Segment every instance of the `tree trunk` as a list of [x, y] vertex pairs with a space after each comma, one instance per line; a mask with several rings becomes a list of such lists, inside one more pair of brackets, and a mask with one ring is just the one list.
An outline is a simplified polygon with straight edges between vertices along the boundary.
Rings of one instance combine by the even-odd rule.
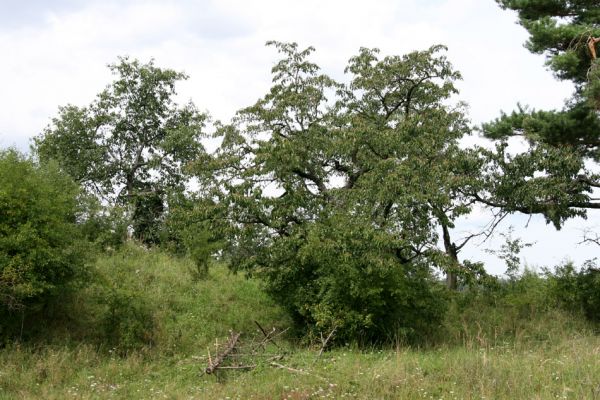
[[451, 240], [449, 230], [447, 225], [442, 222], [441, 224], [443, 232], [443, 238], [445, 251], [452, 261], [452, 268], [446, 272], [446, 284], [449, 289], [453, 290], [457, 290], [457, 273], [452, 270], [459, 266], [458, 253], [455, 244]]

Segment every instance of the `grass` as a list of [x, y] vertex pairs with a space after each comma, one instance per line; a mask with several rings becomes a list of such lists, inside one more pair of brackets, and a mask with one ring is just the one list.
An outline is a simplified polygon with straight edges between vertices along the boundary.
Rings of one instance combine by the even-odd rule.
[[99, 261], [97, 267], [111, 287], [131, 292], [142, 300], [152, 312], [153, 318], [157, 323], [156, 351], [165, 354], [181, 353], [191, 354], [205, 348], [217, 337], [227, 336], [229, 329], [247, 332], [256, 329], [254, 320], [272, 326], [289, 325], [285, 315], [262, 291], [257, 281], [247, 279], [241, 274], [233, 274], [222, 266], [214, 267], [206, 280], [195, 280], [195, 267], [189, 259], [178, 259], [159, 251], [148, 251], [129, 245], [125, 251]]
[[516, 350], [509, 346], [494, 348], [467, 349], [461, 347], [423, 351], [407, 349], [365, 352], [349, 348], [329, 352], [315, 363], [315, 352], [304, 349], [297, 351], [285, 361], [285, 365], [306, 371], [304, 375], [265, 365], [247, 373], [233, 372], [220, 380], [212, 376], [199, 376], [206, 363], [203, 351], [191, 356], [147, 357], [132, 355], [125, 358], [101, 354], [89, 346], [51, 347], [40, 349], [12, 347], [1, 352], [0, 398], [37, 398], [52, 399], [71, 398], [92, 399], [96, 398], [243, 399], [306, 399], [310, 398], [411, 399], [589, 399], [600, 398], [600, 341], [593, 337], [574, 337], [557, 344], [540, 346], [526, 350]]
[[87, 314], [81, 323], [49, 340], [10, 345], [0, 351], [0, 399], [251, 399], [302, 399], [317, 398], [408, 399], [600, 399], [600, 340], [580, 318], [552, 309], [530, 311], [524, 319], [520, 309], [515, 313], [472, 305], [450, 311], [446, 329], [447, 339], [428, 349], [415, 349], [398, 346], [387, 348], [360, 349], [350, 345], [318, 355], [318, 348], [298, 344], [289, 338], [280, 341], [289, 354], [279, 363], [295, 370], [277, 368], [266, 362], [258, 362], [257, 368], [248, 372], [228, 371], [216, 376], [201, 374], [207, 363], [207, 348], [212, 347], [215, 339], [225, 340], [230, 329], [243, 332], [242, 340], [249, 341], [256, 333], [255, 319], [266, 328], [290, 326], [290, 322], [282, 311], [265, 296], [257, 281], [232, 274], [222, 267], [214, 267], [206, 281], [192, 281], [190, 271], [194, 267], [187, 259], [175, 259], [163, 253], [128, 246], [125, 250], [99, 260], [97, 266], [105, 289], [122, 292], [141, 301], [154, 322], [152, 342], [134, 350], [120, 352], [102, 343], [102, 333], [93, 330], [106, 311], [106, 306], [94, 299], [95, 288], [84, 290], [70, 312]]

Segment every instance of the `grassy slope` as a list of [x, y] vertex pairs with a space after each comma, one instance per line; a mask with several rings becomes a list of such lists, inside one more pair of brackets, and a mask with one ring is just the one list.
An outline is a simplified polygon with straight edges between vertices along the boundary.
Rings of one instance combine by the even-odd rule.
[[[83, 335], [76, 341], [63, 338], [44, 345], [16, 345], [0, 350], [0, 399], [25, 398], [61, 399], [80, 398], [266, 399], [345, 398], [378, 399], [414, 398], [439, 399], [600, 398], [600, 338], [588, 333], [583, 325], [560, 313], [541, 315], [529, 325], [522, 323], [511, 338], [498, 338], [478, 329], [470, 329], [474, 322], [470, 317], [459, 324], [464, 326], [460, 346], [442, 346], [428, 350], [398, 349], [366, 351], [348, 347], [325, 353], [317, 360], [317, 350], [287, 343], [292, 353], [280, 363], [305, 372], [301, 373], [275, 368], [264, 362], [251, 372], [230, 371], [218, 378], [200, 374], [206, 363], [207, 349], [216, 338], [226, 338], [229, 329], [245, 332], [246, 339], [256, 334], [255, 319], [266, 327], [290, 325], [283, 313], [265, 297], [256, 281], [230, 274], [222, 267], [214, 268], [208, 281], [192, 282], [188, 270], [191, 266], [187, 260], [176, 260], [158, 252], [148, 252], [130, 246], [125, 252], [101, 260], [97, 265], [111, 284], [129, 288], [151, 307], [157, 326], [154, 347], [133, 352], [123, 357], [97, 343], [91, 334]], [[76, 312], [100, 312], [97, 305], [87, 305], [83, 296]], [[86, 326], [73, 327], [73, 331], [85, 332]], [[87, 322], [92, 325], [95, 317], [91, 314]]]

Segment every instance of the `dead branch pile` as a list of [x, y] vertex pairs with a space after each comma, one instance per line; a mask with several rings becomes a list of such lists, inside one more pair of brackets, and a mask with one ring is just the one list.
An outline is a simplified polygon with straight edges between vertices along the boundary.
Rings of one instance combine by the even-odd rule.
[[241, 340], [242, 333], [230, 331], [229, 339], [223, 344], [216, 340], [212, 354], [210, 347], [208, 350], [208, 364], [203, 373], [209, 375], [214, 374], [221, 370], [247, 370], [254, 369], [260, 363], [270, 363], [284, 358], [285, 352], [282, 348], [275, 340], [287, 331], [287, 329], [280, 331], [273, 327], [270, 331], [265, 330], [257, 321], [255, 321], [261, 336], [256, 337], [248, 341]]
[[[255, 368], [260, 364], [289, 371], [298, 374], [315, 376], [321, 379], [325, 379], [313, 374], [304, 369], [293, 368], [279, 363], [284, 359], [286, 352], [282, 345], [277, 343], [277, 339], [289, 329], [282, 330], [272, 329], [267, 331], [256, 321], [254, 321], [258, 329], [259, 334], [249, 340], [242, 339], [242, 333], [238, 332], [230, 331], [228, 339], [223, 343], [219, 343], [216, 339], [212, 354], [210, 348], [207, 349], [208, 353], [207, 357], [208, 363], [202, 374], [215, 375], [220, 371], [229, 370], [250, 370]], [[335, 332], [335, 328], [326, 336], [321, 335], [321, 347], [316, 357], [315, 362], [319, 359]]]

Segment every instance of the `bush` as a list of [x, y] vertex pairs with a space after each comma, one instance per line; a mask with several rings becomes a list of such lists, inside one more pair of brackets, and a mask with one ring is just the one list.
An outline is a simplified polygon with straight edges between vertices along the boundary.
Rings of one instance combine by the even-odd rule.
[[100, 320], [104, 340], [109, 345], [120, 353], [125, 354], [130, 351], [154, 345], [155, 325], [153, 314], [154, 310], [145, 300], [143, 297], [136, 293], [125, 289], [119, 289], [113, 288], [102, 292], [100, 302], [106, 306]]
[[551, 287], [552, 294], [556, 302], [562, 307], [570, 311], [579, 312], [583, 312], [587, 319], [593, 322], [600, 322], [600, 271], [595, 265], [593, 261], [588, 261], [579, 272], [572, 263], [567, 263], [556, 268], [555, 273], [547, 272], [547, 274]]
[[579, 273], [572, 262], [557, 266], [554, 272], [547, 270], [546, 275], [548, 280], [549, 292], [552, 301], [558, 306], [572, 312], [580, 312], [581, 310], [580, 297], [578, 279]]
[[551, 273], [540, 274], [526, 269], [521, 275], [513, 274], [507, 279], [498, 279], [493, 285], [465, 287], [463, 291], [452, 293], [453, 300], [445, 320], [443, 333], [438, 339], [439, 343], [472, 346], [502, 346], [506, 345], [527, 347], [534, 343], [553, 342], [568, 335], [579, 335], [590, 328], [590, 324], [582, 317], [580, 300], [576, 300], [579, 290], [576, 285], [578, 273], [570, 263], [557, 269], [562, 279], [557, 280], [555, 274]]
[[546, 312], [552, 307], [552, 303], [549, 299], [548, 284], [545, 278], [534, 271], [526, 270], [519, 276], [513, 275], [503, 288], [503, 297], [499, 304], [518, 313], [520, 318], [534, 318], [538, 315]]
[[191, 276], [194, 281], [205, 279], [208, 275], [210, 264], [213, 256], [224, 247], [224, 242], [218, 232], [211, 224], [215, 219], [209, 214], [212, 209], [212, 203], [202, 200], [187, 197], [182, 194], [171, 198], [172, 202], [170, 211], [165, 223], [163, 246], [171, 252], [180, 255], [188, 255], [193, 261], [196, 267], [190, 271]]
[[155, 344], [159, 326], [156, 321], [156, 314], [158, 307], [157, 300], [146, 293], [154, 283], [155, 276], [148, 273], [146, 263], [154, 261], [151, 252], [132, 243], [123, 247], [112, 255], [101, 260], [97, 264], [94, 284], [88, 292], [95, 305], [98, 329], [98, 338], [102, 344], [106, 344], [119, 353], [123, 355], [135, 350], [151, 347]]
[[580, 295], [580, 299], [585, 316], [591, 321], [598, 323], [600, 322], [600, 271], [594, 267], [589, 266], [581, 271], [578, 277], [578, 284]]
[[305, 239], [299, 236], [285, 241], [278, 241], [272, 252], [278, 259], [268, 261], [275, 267], [265, 270], [267, 289], [272, 296], [289, 311], [301, 332], [311, 335], [327, 334], [335, 328], [335, 339], [339, 342], [353, 341], [364, 342], [402, 341], [417, 342], [424, 339], [439, 326], [446, 308], [446, 293], [444, 288], [432, 279], [426, 266], [415, 264], [401, 264], [394, 254], [388, 234], [348, 220], [334, 218], [310, 226]]
[[6, 328], [18, 309], [23, 313], [28, 309], [43, 306], [51, 297], [60, 296], [69, 285], [81, 280], [85, 274], [85, 264], [88, 252], [76, 223], [78, 206], [77, 199], [79, 188], [69, 177], [64, 174], [53, 164], [39, 165], [12, 150], [0, 152], [0, 314], [0, 329]]

